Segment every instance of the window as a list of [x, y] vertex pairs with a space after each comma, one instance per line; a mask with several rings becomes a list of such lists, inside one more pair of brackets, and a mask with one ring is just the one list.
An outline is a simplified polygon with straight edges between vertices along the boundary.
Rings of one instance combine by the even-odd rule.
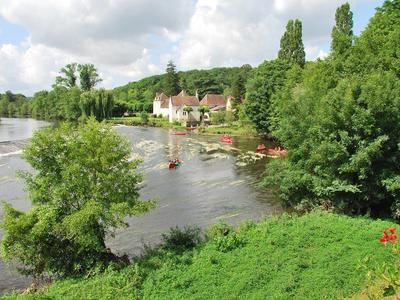
[[183, 115], [186, 115], [186, 111], [185, 112], [184, 110]]

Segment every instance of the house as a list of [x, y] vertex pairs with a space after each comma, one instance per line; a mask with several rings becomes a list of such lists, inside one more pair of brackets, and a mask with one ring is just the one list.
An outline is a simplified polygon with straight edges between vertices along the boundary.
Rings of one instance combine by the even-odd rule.
[[[168, 117], [171, 123], [175, 121], [180, 122], [198, 122], [200, 119], [200, 114], [198, 110], [199, 106], [199, 100], [197, 96], [192, 96], [188, 95], [183, 89], [178, 95], [174, 96], [167, 96], [163, 93], [157, 93], [155, 98], [153, 102], [153, 114], [160, 115], [160, 114], [164, 117]], [[192, 107], [192, 111], [188, 113], [183, 109], [187, 106]]]
[[[199, 105], [199, 100], [197, 96], [191, 96], [187, 95], [183, 89], [177, 96], [170, 97], [169, 102], [169, 122], [175, 122], [173, 121], [184, 122], [198, 122], [200, 119], [200, 112], [198, 111]], [[187, 113], [184, 109], [186, 106], [190, 106], [192, 108], [191, 112]]]
[[171, 98], [163, 93], [156, 93], [155, 100], [154, 98], [153, 105], [153, 114], [160, 115], [161, 115], [166, 118], [169, 114], [169, 98]]
[[[199, 107], [204, 105], [209, 107], [210, 113], [222, 110], [231, 110], [232, 106], [231, 103], [234, 99], [231, 96], [226, 99], [224, 95], [214, 94], [206, 94], [200, 102], [198, 96], [189, 96], [183, 89], [177, 96], [168, 96], [163, 93], [157, 93], [153, 102], [153, 114], [160, 115], [164, 117], [168, 117], [171, 123], [175, 121], [180, 122], [184, 122], [195, 123], [201, 121], [201, 115], [199, 111]], [[191, 106], [192, 110], [189, 114], [183, 109], [187, 106]], [[207, 121], [210, 119], [209, 113], [204, 114], [204, 120]]]

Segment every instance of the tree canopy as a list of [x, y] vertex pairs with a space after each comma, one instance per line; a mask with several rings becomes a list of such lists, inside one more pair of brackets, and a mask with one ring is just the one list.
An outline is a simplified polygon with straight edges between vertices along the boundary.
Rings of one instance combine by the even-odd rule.
[[336, 10], [335, 19], [336, 23], [332, 31], [332, 39], [331, 48], [333, 56], [341, 56], [346, 55], [349, 51], [352, 45], [353, 41], [353, 13], [351, 12], [349, 3], [345, 3]]
[[177, 95], [180, 91], [179, 80], [179, 76], [177, 72], [176, 67], [173, 61], [169, 61], [167, 65], [166, 71], [166, 75], [164, 79], [164, 86], [163, 90], [165, 94], [169, 96], [173, 95]]
[[302, 39], [302, 24], [300, 20], [296, 19], [297, 20], [289, 20], [286, 27], [286, 30], [280, 41], [280, 49], [278, 54], [278, 58], [282, 60], [286, 61], [292, 64], [293, 63], [298, 64], [303, 67], [305, 63], [305, 54], [304, 45]]
[[[350, 37], [347, 41], [348, 54], [310, 63], [305, 66], [304, 71], [292, 68], [287, 74], [283, 87], [273, 96], [272, 113], [269, 118], [273, 136], [289, 150], [289, 157], [271, 162], [267, 166], [265, 184], [279, 186], [279, 194], [284, 203], [301, 208], [307, 208], [327, 202], [340, 212], [400, 218], [400, 186], [399, 182], [400, 140], [400, 97], [399, 48], [397, 42], [400, 36], [400, 1], [386, 1], [371, 20], [367, 28], [356, 41], [354, 46], [350, 46]], [[347, 32], [350, 33], [350, 9], [345, 5], [338, 9], [336, 27], [340, 26], [341, 14], [347, 15]], [[335, 56], [342, 47], [335, 44], [331, 57]], [[344, 68], [336, 68], [338, 61], [342, 64]], [[335, 35], [332, 43], [337, 43]]]

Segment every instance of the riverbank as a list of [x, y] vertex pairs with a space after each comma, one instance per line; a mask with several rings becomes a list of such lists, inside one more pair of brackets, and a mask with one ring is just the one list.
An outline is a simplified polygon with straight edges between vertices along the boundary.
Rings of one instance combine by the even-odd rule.
[[367, 286], [366, 275], [368, 270], [358, 269], [359, 264], [366, 256], [371, 255], [377, 263], [382, 264], [390, 258], [390, 249], [379, 244], [378, 240], [384, 228], [396, 226], [390, 222], [363, 218], [355, 218], [323, 212], [315, 212], [299, 217], [285, 215], [257, 223], [244, 223], [236, 229], [220, 225], [208, 232], [208, 240], [202, 242], [191, 249], [185, 249], [176, 244], [190, 240], [190, 236], [176, 240], [175, 244], [148, 251], [147, 256], [135, 260], [134, 264], [120, 271], [111, 270], [90, 278], [59, 281], [35, 294], [7, 296], [3, 299], [146, 299], [224, 299], [228, 294], [232, 298], [255, 299], [335, 299], [356, 296]]
[[[183, 130], [187, 128], [177, 122], [171, 123], [165, 118], [159, 118], [149, 117], [146, 122], [140, 117], [121, 117], [119, 118], [111, 118], [106, 121], [113, 124], [119, 124], [131, 126], [142, 126], [155, 127], [168, 128], [179, 129]], [[229, 134], [235, 136], [260, 137], [254, 127], [250, 126], [246, 126], [244, 127], [237, 124], [233, 124], [231, 125], [215, 125], [203, 126], [196, 129], [195, 128], [195, 132], [199, 134]]]

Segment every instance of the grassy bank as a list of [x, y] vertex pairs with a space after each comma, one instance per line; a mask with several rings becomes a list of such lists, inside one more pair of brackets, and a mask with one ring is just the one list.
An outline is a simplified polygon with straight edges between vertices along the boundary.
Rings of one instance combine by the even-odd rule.
[[383, 229], [394, 225], [385, 221], [375, 221], [364, 218], [353, 218], [329, 213], [315, 212], [301, 217], [284, 216], [267, 220], [257, 224], [247, 222], [235, 230], [212, 230], [206, 242], [202, 242], [191, 250], [177, 250], [162, 248], [152, 251], [147, 257], [136, 261], [136, 263], [120, 271], [111, 271], [86, 279], [73, 279], [57, 282], [45, 290], [29, 295], [12, 295], [3, 299], [205, 299], [334, 299], [356, 295], [366, 286], [366, 271], [357, 269], [360, 261], [368, 255], [373, 255], [380, 264], [389, 258], [389, 250], [377, 242]]
[[145, 122], [140, 118], [142, 117], [121, 117], [117, 118], [112, 118], [107, 120], [107, 122], [114, 124], [121, 124], [131, 126], [146, 126], [155, 127], [170, 128], [183, 129], [186, 127], [184, 126], [183, 126], [178, 123], [170, 123], [167, 119], [163, 118], [157, 118], [149, 117], [147, 122]]
[[[107, 122], [114, 124], [120, 124], [132, 126], [141, 126], [160, 127], [164, 128], [185, 129], [185, 127], [177, 122], [171, 124], [166, 118], [157, 118], [149, 117], [148, 122], [144, 122], [140, 117], [120, 117], [116, 118], [108, 119]], [[202, 130], [197, 130], [194, 132], [201, 134], [228, 134], [238, 136], [258, 136], [257, 132], [254, 127], [250, 126], [243, 127], [236, 124], [233, 124], [229, 126], [205, 126], [200, 129]]]
[[210, 126], [204, 127], [200, 133], [203, 134], [229, 134], [235, 136], [243, 136], [254, 137], [258, 136], [258, 134], [254, 127], [242, 127], [238, 125], [231, 125], [229, 126]]

